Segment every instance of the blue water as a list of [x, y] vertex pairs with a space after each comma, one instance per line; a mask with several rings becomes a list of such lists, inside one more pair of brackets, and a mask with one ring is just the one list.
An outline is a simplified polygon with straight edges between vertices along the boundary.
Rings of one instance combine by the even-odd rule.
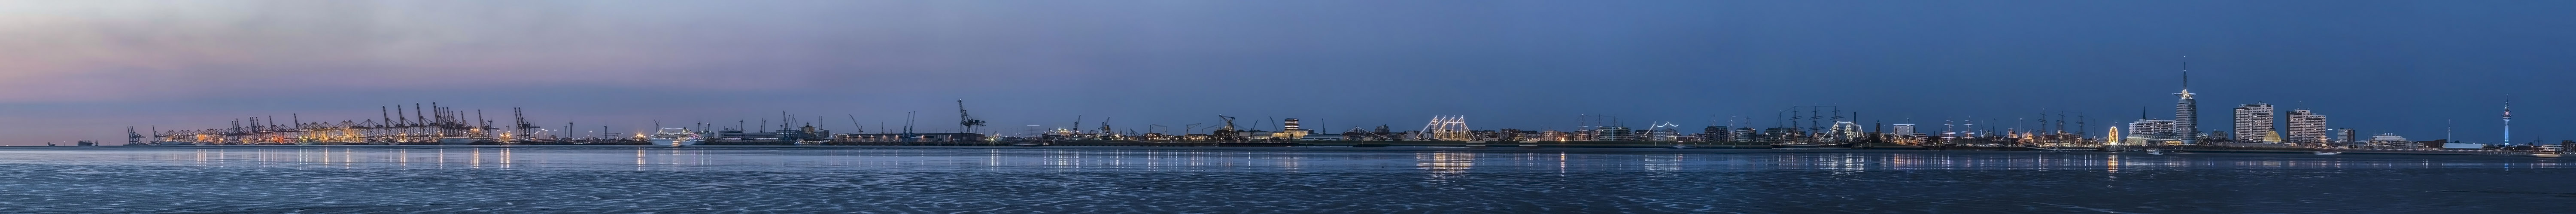
[[244, 146], [240, 147], [0, 147], [0, 213], [1389, 213], [2565, 213], [2576, 211], [2576, 174], [2560, 159], [2389, 155], [2228, 154], [2212, 153], [2167, 155], [2033, 152], [1809, 151], [1706, 149], [951, 147], [623, 147]]

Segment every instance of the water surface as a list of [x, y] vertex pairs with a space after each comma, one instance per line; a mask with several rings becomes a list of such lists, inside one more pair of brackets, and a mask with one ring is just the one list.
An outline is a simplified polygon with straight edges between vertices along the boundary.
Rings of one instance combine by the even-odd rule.
[[2398, 155], [2216, 154], [2145, 155], [2078, 152], [1804, 151], [1709, 149], [961, 147], [598, 147], [274, 146], [184, 147], [0, 147], [0, 213], [441, 213], [474, 212], [539, 213], [1637, 213], [2560, 213], [2576, 209], [2576, 177], [2559, 159]]

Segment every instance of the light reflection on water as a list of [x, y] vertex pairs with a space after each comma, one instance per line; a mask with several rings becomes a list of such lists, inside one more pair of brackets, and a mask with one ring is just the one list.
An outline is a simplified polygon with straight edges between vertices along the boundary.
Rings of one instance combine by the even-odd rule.
[[1474, 168], [1477, 153], [1442, 151], [1423, 153], [1415, 153], [1416, 166], [1423, 170], [1435, 181], [1443, 181], [1460, 177], [1470, 169]]

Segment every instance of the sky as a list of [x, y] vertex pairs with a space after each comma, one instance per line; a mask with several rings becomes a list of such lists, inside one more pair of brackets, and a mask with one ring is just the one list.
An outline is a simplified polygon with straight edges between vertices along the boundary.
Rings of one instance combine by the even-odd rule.
[[510, 108], [522, 106], [531, 122], [554, 130], [574, 122], [577, 132], [634, 132], [651, 127], [778, 121], [782, 111], [826, 129], [899, 130], [910, 113], [918, 132], [954, 132], [958, 99], [994, 133], [1075, 126], [1095, 130], [1103, 120], [1122, 130], [1218, 123], [1217, 115], [1235, 116], [1241, 126], [1272, 130], [1280, 117], [1335, 131], [1378, 125], [1413, 131], [1436, 115], [1464, 115], [1472, 129], [1574, 129], [1579, 115], [1609, 115], [1634, 128], [1664, 122], [1691, 127], [1730, 123], [1767, 128], [1792, 106], [1835, 106], [1868, 123], [1941, 124], [1943, 120], [1979, 120], [1985, 126], [2061, 112], [2090, 119], [2095, 129], [2141, 118], [2170, 119], [2185, 62], [2203, 111], [2202, 130], [2226, 130], [2232, 105], [2261, 102], [2328, 115], [2330, 126], [2425, 140], [2501, 141], [2499, 113], [2508, 98], [2517, 107], [2514, 142], [2576, 140], [2576, 86], [2576, 2], [2565, 1], [1076, 1], [90, 1], [0, 0], [0, 74], [0, 146], [91, 140], [120, 144], [126, 127], [166, 130], [223, 128], [236, 118], [263, 117], [310, 122], [372, 119], [365, 108], [435, 102], [510, 124]]

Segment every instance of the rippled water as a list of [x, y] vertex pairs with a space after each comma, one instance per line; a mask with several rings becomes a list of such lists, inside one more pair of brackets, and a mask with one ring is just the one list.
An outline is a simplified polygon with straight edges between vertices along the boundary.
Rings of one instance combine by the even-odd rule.
[[2576, 176], [2560, 160], [2539, 158], [2274, 154], [2194, 154], [2168, 155], [2022, 152], [1808, 151], [1703, 149], [1332, 148], [933, 147], [519, 147], [279, 146], [271, 147], [0, 147], [0, 213], [457, 213], [1355, 213], [2369, 213], [2576, 213]]

